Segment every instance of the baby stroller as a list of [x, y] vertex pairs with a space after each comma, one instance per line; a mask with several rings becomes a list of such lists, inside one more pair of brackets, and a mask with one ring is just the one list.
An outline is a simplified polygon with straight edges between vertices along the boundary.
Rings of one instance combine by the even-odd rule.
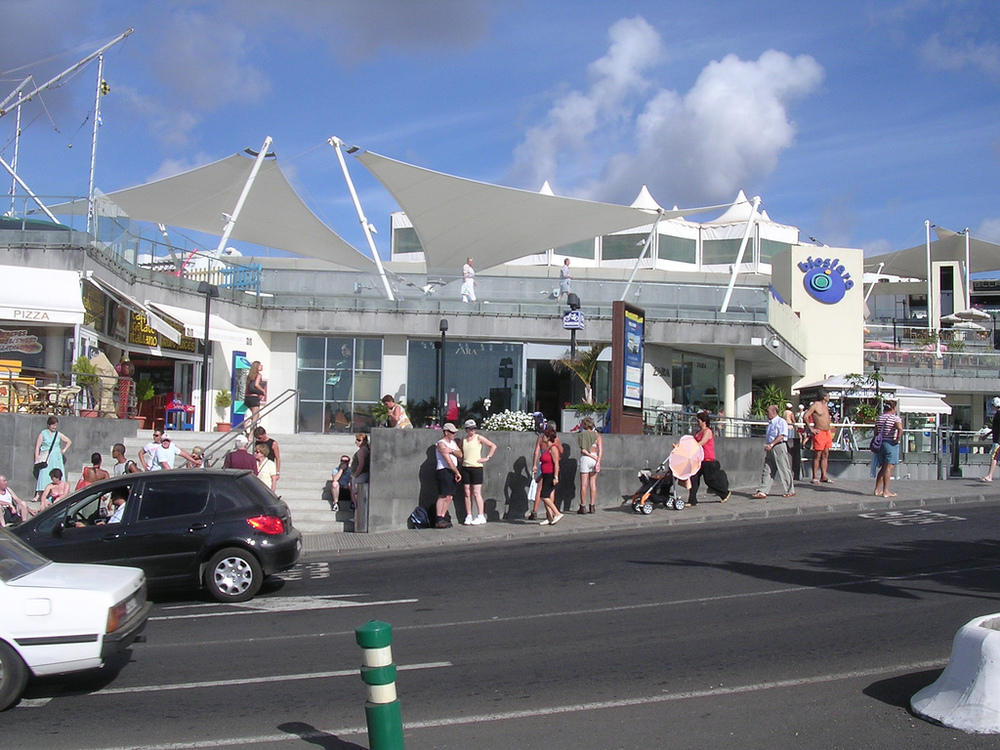
[[674, 484], [674, 478], [668, 464], [668, 460], [664, 460], [654, 472], [648, 469], [640, 470], [637, 475], [640, 482], [640, 488], [629, 498], [624, 502], [631, 502], [632, 511], [647, 515], [652, 513], [655, 505], [660, 504], [669, 509], [682, 510], [685, 506], [685, 500], [676, 494]]

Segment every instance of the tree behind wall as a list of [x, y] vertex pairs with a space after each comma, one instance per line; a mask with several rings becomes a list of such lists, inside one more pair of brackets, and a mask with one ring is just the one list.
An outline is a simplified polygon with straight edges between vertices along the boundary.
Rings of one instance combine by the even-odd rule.
[[595, 343], [588, 349], [577, 353], [576, 359], [568, 357], [552, 360], [553, 368], [558, 372], [570, 371], [584, 384], [584, 403], [593, 404], [593, 382], [601, 355], [608, 345], [603, 343]]

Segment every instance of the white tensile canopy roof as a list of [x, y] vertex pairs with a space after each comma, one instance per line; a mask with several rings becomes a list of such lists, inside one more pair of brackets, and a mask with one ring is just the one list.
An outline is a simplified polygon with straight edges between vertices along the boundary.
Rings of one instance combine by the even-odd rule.
[[[152, 222], [221, 236], [226, 222], [223, 214], [232, 214], [255, 161], [241, 154], [235, 154], [226, 158], [175, 176], [107, 194], [106, 198], [114, 202], [133, 220]], [[374, 263], [323, 223], [301, 200], [285, 177], [275, 160], [264, 159], [230, 237], [235, 239], [327, 261], [359, 270], [374, 270]], [[82, 214], [88, 209], [85, 201], [52, 206], [53, 213]]]
[[484, 183], [448, 175], [397, 161], [366, 150], [356, 156], [394, 197], [414, 227], [422, 246], [428, 272], [454, 272], [462, 267], [468, 257], [473, 257], [480, 268], [488, 268], [529, 255], [622, 230], [651, 225], [659, 212], [666, 219], [699, 210], [656, 211], [565, 197]]
[[[865, 269], [874, 271], [880, 263], [884, 263], [881, 273], [926, 280], [928, 271], [927, 266], [927, 244], [916, 246], [894, 252], [865, 258]], [[966, 257], [966, 239], [964, 234], [938, 227], [934, 229], [938, 239], [931, 242], [931, 261], [957, 261], [964, 264]], [[970, 237], [969, 239], [970, 273], [1000, 270], [1000, 245]]]

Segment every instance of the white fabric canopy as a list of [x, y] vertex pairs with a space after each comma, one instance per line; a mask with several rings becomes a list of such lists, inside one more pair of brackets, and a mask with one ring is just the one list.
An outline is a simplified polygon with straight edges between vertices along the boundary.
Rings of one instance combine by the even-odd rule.
[[12, 321], [21, 326], [33, 326], [50, 324], [79, 325], [83, 323], [85, 311], [83, 307], [79, 272], [73, 271], [15, 266], [2, 266], [3, 292], [0, 296], [0, 318], [8, 327]]
[[[885, 263], [880, 273], [927, 280], [927, 244], [923, 243], [903, 250], [865, 258], [865, 268], [874, 271], [880, 263]], [[966, 240], [964, 235], [942, 228], [935, 228], [938, 239], [931, 242], [931, 261], [957, 261], [964, 265], [966, 257]], [[974, 273], [1000, 270], [1000, 245], [970, 237], [969, 243], [970, 265], [969, 272]]]
[[[204, 332], [205, 315], [204, 310], [198, 311], [165, 304], [147, 301], [148, 305], [180, 324], [184, 330], [184, 335], [191, 338], [204, 340]], [[240, 346], [253, 346], [253, 332], [238, 327], [214, 314], [210, 314], [209, 324], [210, 328], [209, 334], [212, 341]]]
[[[105, 197], [112, 201], [134, 220], [152, 222], [221, 236], [226, 222], [222, 214], [232, 214], [255, 161], [241, 154], [235, 154], [224, 159], [183, 173], [146, 184], [109, 193]], [[345, 241], [315, 216], [294, 191], [274, 159], [265, 158], [230, 237], [235, 239], [327, 261], [359, 270], [374, 270], [374, 262]], [[87, 210], [87, 202], [73, 202], [50, 207], [55, 214], [84, 214]]]
[[[618, 231], [652, 225], [657, 212], [644, 209], [550, 195], [469, 180], [414, 166], [367, 151], [356, 156], [394, 197], [412, 224], [422, 245], [427, 271], [437, 273], [456, 273], [469, 257], [474, 257], [478, 269], [488, 268], [529, 255]], [[661, 211], [664, 219], [707, 209]]]
[[[943, 401], [946, 395], [912, 388], [895, 383], [884, 381], [879, 383], [879, 392], [886, 398], [895, 398], [897, 402], [897, 412], [902, 413], [933, 414], [952, 414], [952, 407]], [[802, 393], [814, 392], [821, 387], [825, 389], [833, 399], [838, 400], [846, 396], [853, 398], [875, 398], [875, 388], [854, 388], [845, 375], [830, 376], [825, 381], [799, 386], [796, 390]]]

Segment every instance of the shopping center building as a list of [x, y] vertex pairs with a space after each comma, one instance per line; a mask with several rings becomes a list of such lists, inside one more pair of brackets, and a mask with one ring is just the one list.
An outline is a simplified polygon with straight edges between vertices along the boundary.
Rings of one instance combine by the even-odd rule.
[[[969, 305], [955, 295], [955, 282], [967, 276], [962, 260], [934, 260], [931, 287], [912, 269], [882, 267], [888, 283], [878, 283], [867, 303], [863, 251], [802, 243], [798, 228], [779, 223], [741, 193], [731, 205], [693, 216], [661, 209], [643, 187], [629, 208], [471, 183], [366, 154], [360, 161], [385, 183], [405, 211], [381, 219], [391, 242], [379, 264], [349, 246], [295, 201], [275, 162], [267, 161], [237, 224], [217, 253], [194, 253], [171, 240], [170, 226], [223, 233], [220, 211], [181, 206], [199, 186], [227, 200], [244, 185], [253, 160], [240, 155], [223, 160], [225, 174], [194, 171], [97, 200], [90, 233], [77, 228], [87, 201], [52, 207], [59, 224], [8, 217], [0, 227], [0, 258], [5, 290], [0, 305], [0, 360], [17, 363], [15, 377], [41, 379], [69, 370], [79, 354], [131, 361], [139, 393], [194, 406], [182, 420], [239, 423], [248, 364], [260, 360], [270, 400], [290, 396], [266, 421], [272, 433], [349, 431], [371, 427], [371, 408], [387, 393], [406, 404], [416, 425], [429, 424], [443, 406], [477, 419], [505, 408], [536, 412], [560, 421], [564, 405], [581, 400], [582, 388], [552, 363], [570, 353], [572, 334], [563, 324], [568, 300], [559, 294], [559, 273], [567, 257], [586, 327], [574, 333], [577, 350], [612, 342], [612, 305], [620, 299], [645, 311], [642, 387], [644, 418], [650, 426], [667, 414], [704, 408], [736, 418], [748, 415], [755, 386], [774, 382], [787, 392], [838, 375], [869, 372], [876, 361], [886, 379], [945, 395], [973, 429], [983, 424], [997, 378], [992, 339], [981, 335], [988, 326], [953, 330], [948, 341], [965, 341], [964, 361], [944, 359], [960, 351], [930, 351], [926, 369], [905, 353], [907, 342], [949, 326], [948, 315], [976, 306], [976, 288], [967, 283]], [[610, 396], [610, 351], [604, 351], [594, 385], [598, 401]], [[476, 301], [462, 302], [462, 266], [471, 255], [476, 271]], [[296, 253], [297, 258], [256, 254], [260, 245]], [[230, 390], [234, 404], [220, 412], [214, 395]], [[208, 362], [208, 393], [201, 390], [203, 363]], [[228, 180], [225, 193], [213, 180]]]

